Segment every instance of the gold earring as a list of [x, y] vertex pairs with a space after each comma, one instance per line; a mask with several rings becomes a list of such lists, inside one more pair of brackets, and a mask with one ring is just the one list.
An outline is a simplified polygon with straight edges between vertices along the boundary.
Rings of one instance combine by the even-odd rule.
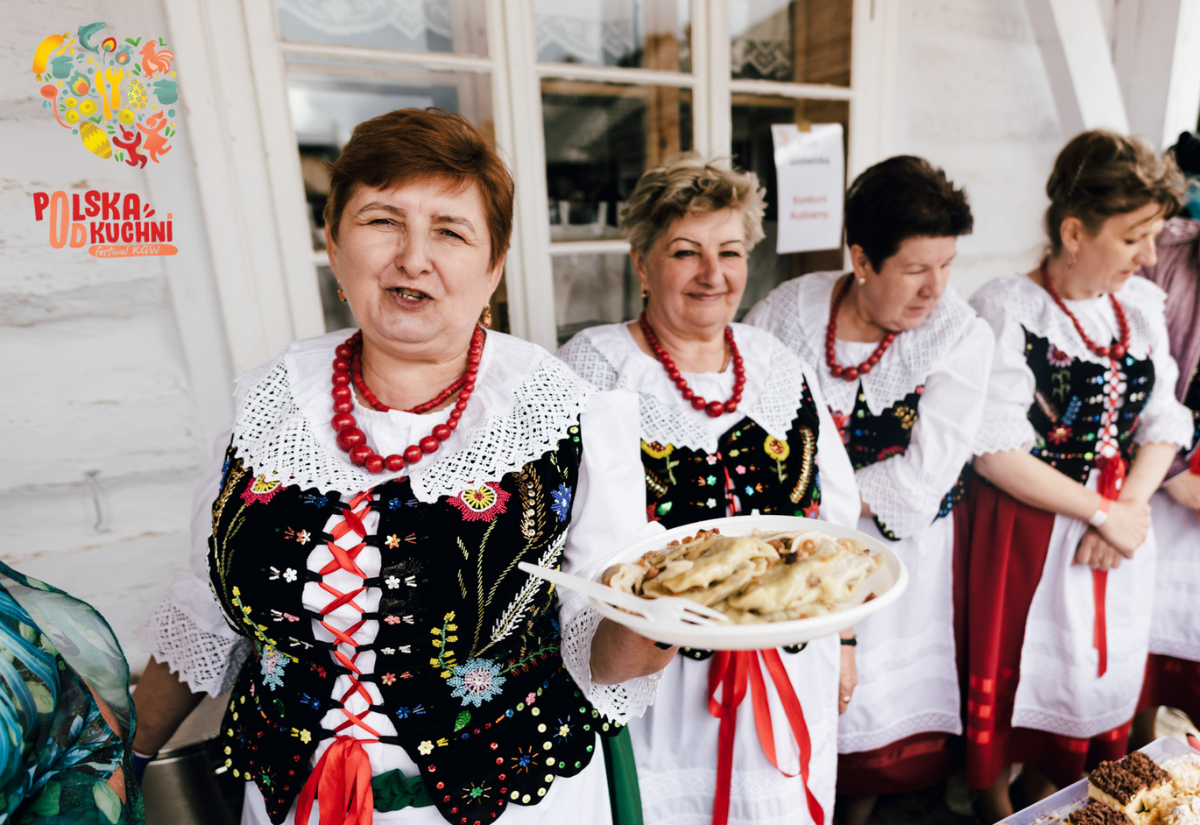
[[1068, 264], [1068, 268], [1071, 269], [1073, 268], [1076, 262], [1076, 253], [1072, 252]]
[[857, 280], [858, 285], [861, 285], [859, 286], [865, 285], [866, 281], [867, 280], [863, 277], [859, 277]]
[[641, 292], [641, 296], [644, 300], [645, 299], [649, 297], [649, 292], [647, 288], [643, 287], [642, 286]]
[[490, 304], [483, 309], [480, 317], [479, 322], [484, 328], [490, 328], [492, 323], [492, 316], [490, 308]]
[[337, 296], [341, 302], [346, 302], [347, 300], [345, 295], [343, 289], [339, 286], [337, 290]]

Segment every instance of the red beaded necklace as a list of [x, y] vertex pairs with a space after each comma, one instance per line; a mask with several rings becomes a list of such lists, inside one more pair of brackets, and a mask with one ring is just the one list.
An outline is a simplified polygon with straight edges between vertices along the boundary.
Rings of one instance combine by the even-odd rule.
[[1120, 337], [1119, 343], [1109, 346], [1099, 346], [1089, 337], [1076, 317], [1066, 305], [1063, 299], [1051, 283], [1047, 271], [1047, 260], [1043, 259], [1039, 270], [1043, 286], [1056, 304], [1071, 320], [1076, 330], [1087, 347], [1094, 353], [1102, 358], [1120, 359], [1129, 351], [1130, 331], [1125, 311], [1112, 292], [1108, 294], [1118, 324]]
[[663, 349], [643, 312], [639, 318], [639, 324], [656, 357], [681, 393], [685, 401], [690, 401], [693, 408], [704, 411], [711, 417], [716, 418], [727, 412], [735, 412], [741, 400], [745, 384], [744, 362], [736, 344], [731, 328], [727, 326], [724, 333], [725, 340], [731, 350], [734, 373], [734, 384], [732, 394], [727, 402], [714, 401], [708, 402], [703, 397], [695, 395], [667, 352]]
[[331, 420], [339, 447], [348, 453], [351, 461], [373, 473], [381, 473], [385, 468], [392, 473], [419, 462], [424, 455], [434, 453], [458, 425], [474, 388], [485, 339], [484, 329], [476, 326], [468, 354], [468, 367], [463, 375], [433, 399], [406, 411], [417, 413], [428, 412], [443, 403], [457, 391], [460, 395], [446, 422], [433, 427], [432, 434], [405, 449], [402, 455], [393, 454], [384, 458], [373, 451], [366, 443], [366, 435], [357, 426], [351, 411], [353, 407], [353, 391], [350, 387], [352, 380], [374, 409], [385, 412], [392, 409], [381, 403], [367, 387], [361, 376], [361, 359], [362, 337], [360, 330], [336, 348], [333, 364], [332, 392], [334, 415]]
[[850, 273], [834, 298], [826, 333], [826, 362], [834, 379], [840, 377], [848, 381], [855, 381], [862, 375], [868, 374], [879, 361], [896, 337], [896, 333], [889, 331], [868, 359], [858, 365], [844, 368], [837, 363], [835, 353], [837, 318], [841, 303], [848, 294], [854, 274]]

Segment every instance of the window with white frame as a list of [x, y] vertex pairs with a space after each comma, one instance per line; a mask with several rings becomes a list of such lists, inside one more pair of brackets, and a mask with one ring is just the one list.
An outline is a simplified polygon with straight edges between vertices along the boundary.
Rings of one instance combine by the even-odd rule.
[[641, 307], [640, 294], [618, 226], [618, 213], [644, 170], [683, 150], [730, 157], [736, 165], [756, 172], [768, 189], [767, 238], [753, 254], [745, 308], [789, 276], [842, 265], [841, 249], [780, 257], [775, 254], [774, 170], [771, 123], [839, 122], [850, 135], [850, 108], [863, 83], [851, 75], [851, 35], [855, 14], [866, 14], [871, 0], [387, 0], [276, 0], [278, 45], [283, 61], [290, 119], [307, 202], [313, 273], [329, 330], [352, 323], [324, 260], [322, 211], [329, 186], [322, 161], [335, 158], [356, 122], [404, 106], [436, 106], [463, 114], [493, 139], [512, 167], [517, 188], [516, 225], [504, 283], [492, 307], [499, 326], [551, 348], [589, 325], [631, 319]]

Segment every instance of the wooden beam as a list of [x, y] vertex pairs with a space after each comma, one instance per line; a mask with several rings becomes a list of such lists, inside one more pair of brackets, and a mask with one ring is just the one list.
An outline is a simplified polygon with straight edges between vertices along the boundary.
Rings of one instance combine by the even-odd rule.
[[1050, 83], [1064, 133], [1071, 135], [1088, 129], [1103, 128], [1127, 134], [1129, 124], [1102, 17], [1096, 0], [1025, 0]]
[[1160, 150], [1172, 145], [1181, 131], [1195, 131], [1200, 113], [1200, 0], [1122, 0], [1118, 6], [1114, 29], [1114, 51], [1117, 71], [1127, 108], [1132, 133], [1146, 137]]

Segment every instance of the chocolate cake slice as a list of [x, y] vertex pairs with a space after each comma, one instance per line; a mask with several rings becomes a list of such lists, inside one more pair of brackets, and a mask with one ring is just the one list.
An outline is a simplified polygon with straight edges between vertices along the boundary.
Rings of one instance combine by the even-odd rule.
[[1142, 798], [1142, 810], [1148, 810], [1155, 807], [1162, 798], [1171, 796], [1173, 790], [1169, 774], [1144, 753], [1140, 751], [1133, 751], [1118, 763], [1123, 769], [1146, 783], [1147, 789]]
[[1105, 761], [1100, 763], [1089, 775], [1088, 786], [1088, 795], [1093, 800], [1097, 800], [1131, 817], [1142, 810], [1144, 799], [1149, 787], [1145, 780], [1126, 770], [1118, 763]]
[[1070, 814], [1068, 821], [1071, 825], [1132, 825], [1132, 820], [1124, 814], [1092, 798], [1084, 807]]

